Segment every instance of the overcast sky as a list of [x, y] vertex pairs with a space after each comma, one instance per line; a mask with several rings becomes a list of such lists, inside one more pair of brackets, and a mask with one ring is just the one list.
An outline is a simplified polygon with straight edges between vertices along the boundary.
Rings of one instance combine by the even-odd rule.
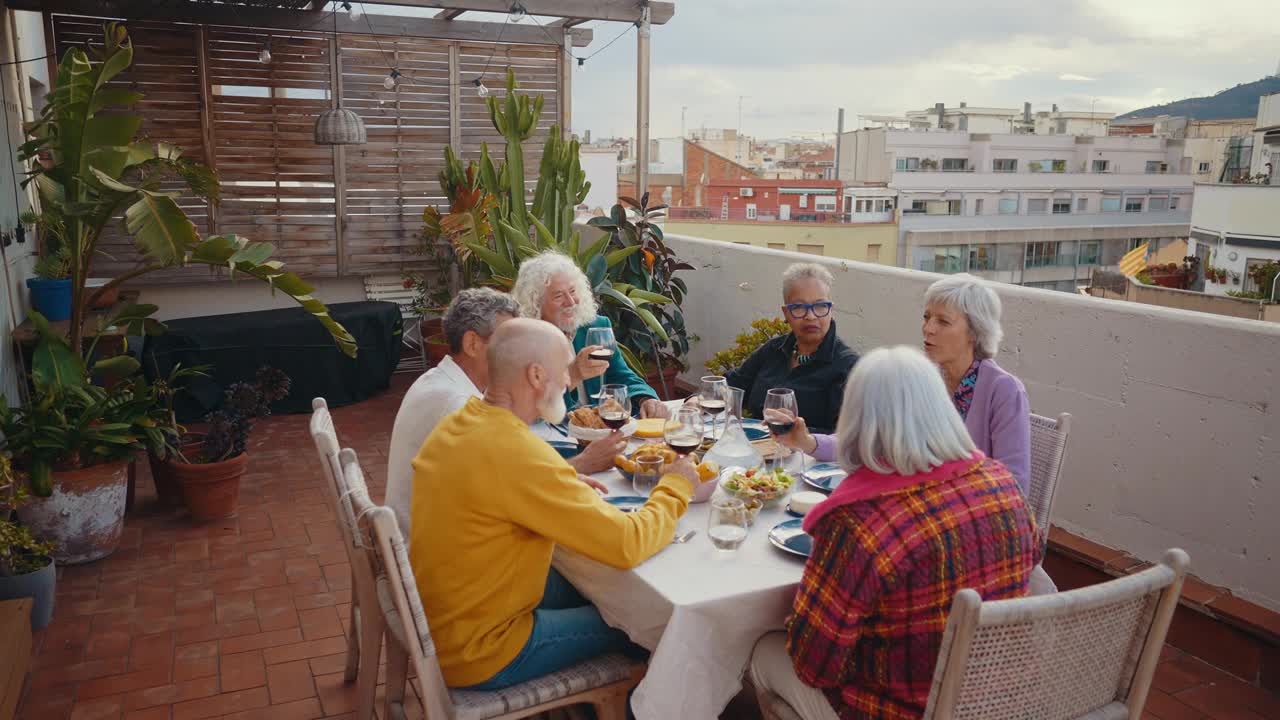
[[[834, 133], [837, 107], [846, 108], [846, 129], [858, 114], [896, 114], [932, 106], [936, 102], [1018, 108], [1027, 100], [1038, 110], [1057, 102], [1063, 109], [1088, 111], [1095, 98], [1097, 111], [1124, 112], [1155, 103], [1207, 94], [1274, 73], [1280, 60], [1280, 26], [1276, 26], [1276, 0], [1023, 0], [1007, 2], [816, 0], [676, 0], [676, 15], [669, 24], [654, 27], [652, 44], [651, 135], [657, 137], [679, 135], [683, 105], [689, 127], [738, 127], [738, 98], [742, 95], [742, 131], [762, 138]], [[635, 135], [635, 32], [629, 32], [574, 75], [574, 131], [592, 130], [594, 137]], [[595, 23], [593, 45], [574, 51], [580, 55], [593, 53], [624, 29], [621, 24]]]

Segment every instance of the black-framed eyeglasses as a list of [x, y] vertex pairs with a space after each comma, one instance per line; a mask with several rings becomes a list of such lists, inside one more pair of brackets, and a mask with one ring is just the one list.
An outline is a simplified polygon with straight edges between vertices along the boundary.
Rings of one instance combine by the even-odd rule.
[[790, 316], [795, 319], [803, 319], [811, 310], [815, 318], [821, 318], [829, 315], [833, 306], [833, 302], [821, 302], [812, 304], [798, 303], [789, 304], [784, 307]]

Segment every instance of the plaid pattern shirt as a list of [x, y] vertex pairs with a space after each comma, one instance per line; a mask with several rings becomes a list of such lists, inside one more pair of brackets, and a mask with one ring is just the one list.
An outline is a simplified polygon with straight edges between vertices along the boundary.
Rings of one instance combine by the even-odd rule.
[[921, 718], [926, 704], [951, 603], [959, 589], [974, 588], [986, 601], [1023, 596], [1039, 552], [1032, 519], [1015, 480], [1001, 463], [984, 458], [958, 474], [839, 506], [820, 518], [812, 532], [814, 543], [788, 623], [788, 649], [800, 680], [813, 687], [822, 688], [841, 720]]

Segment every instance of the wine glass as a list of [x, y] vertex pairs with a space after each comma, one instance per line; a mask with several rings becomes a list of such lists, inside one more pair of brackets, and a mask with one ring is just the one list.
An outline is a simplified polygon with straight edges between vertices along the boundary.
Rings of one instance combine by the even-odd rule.
[[[702, 376], [698, 402], [703, 412], [711, 416], [713, 435], [715, 426], [718, 420], [722, 420], [727, 404], [727, 382], [725, 376]], [[722, 436], [724, 427], [722, 423], [720, 435]], [[714, 437], [718, 440], [719, 436]]]
[[[767, 391], [764, 406], [765, 421], [768, 428], [775, 438], [788, 434], [795, 426], [798, 413], [797, 404], [794, 391], [789, 388], [774, 388]], [[775, 457], [775, 463], [781, 460], [784, 447], [778, 444]]]
[[618, 430], [625, 426], [631, 419], [631, 402], [627, 386], [620, 384], [609, 384], [603, 386], [599, 396], [598, 413], [603, 423], [612, 430]]
[[[588, 355], [592, 360], [610, 362], [617, 350], [616, 340], [611, 327], [588, 328], [585, 340], [586, 346], [599, 346], [593, 351]], [[595, 396], [597, 400], [603, 399], [603, 390]]]
[[673, 451], [682, 456], [688, 455], [699, 448], [703, 439], [704, 428], [701, 408], [687, 406], [681, 408], [673, 415], [667, 419], [664, 425], [664, 438], [667, 444]]
[[722, 554], [734, 553], [742, 544], [748, 535], [747, 509], [744, 502], [739, 498], [722, 496], [711, 499], [708, 517], [708, 535], [714, 547]]
[[635, 470], [633, 474], [633, 487], [637, 495], [644, 497], [649, 497], [652, 491], [661, 481], [665, 464], [663, 458], [658, 456], [648, 456], [635, 459]]

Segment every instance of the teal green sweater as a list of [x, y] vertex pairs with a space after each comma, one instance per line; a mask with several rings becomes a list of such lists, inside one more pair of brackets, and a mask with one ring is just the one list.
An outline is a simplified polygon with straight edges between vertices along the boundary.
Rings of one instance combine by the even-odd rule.
[[[609, 367], [603, 376], [587, 380], [583, 383], [588, 396], [586, 403], [594, 405], [594, 397], [600, 390], [603, 384], [622, 384], [627, 386], [632, 402], [633, 414], [639, 415], [641, 405], [645, 398], [658, 398], [658, 394], [628, 366], [620, 353], [615, 353], [611, 359]], [[575, 354], [581, 351], [586, 345], [586, 335], [589, 328], [611, 327], [611, 321], [606, 316], [597, 316], [594, 321], [578, 329], [573, 340], [573, 347]], [[570, 386], [565, 395], [566, 404], [571, 409], [580, 405], [575, 386]]]

